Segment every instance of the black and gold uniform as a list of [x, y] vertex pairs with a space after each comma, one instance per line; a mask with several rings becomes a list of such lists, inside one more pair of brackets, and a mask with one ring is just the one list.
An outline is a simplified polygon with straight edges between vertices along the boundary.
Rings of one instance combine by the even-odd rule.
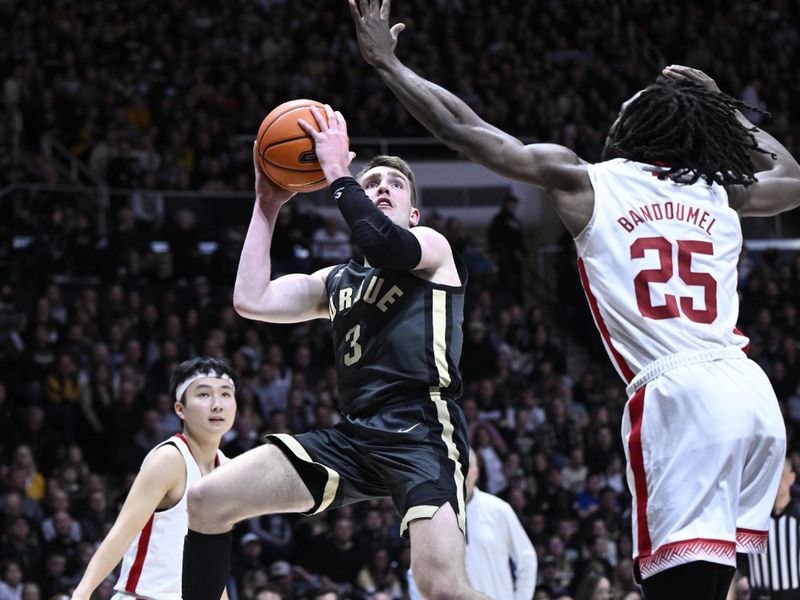
[[461, 259], [454, 254], [462, 285], [455, 287], [428, 282], [406, 271], [365, 267], [353, 261], [333, 269], [326, 280], [335, 352], [340, 406], [344, 419], [333, 428], [295, 435], [273, 435], [268, 438], [284, 450], [315, 498], [312, 513], [370, 498], [391, 496], [402, 517], [401, 533], [405, 533], [409, 520], [431, 517], [442, 504], [450, 502], [464, 531], [464, 479], [467, 470], [468, 456], [465, 420], [455, 400], [461, 393], [461, 379], [458, 368], [463, 339], [462, 331], [466, 269]]

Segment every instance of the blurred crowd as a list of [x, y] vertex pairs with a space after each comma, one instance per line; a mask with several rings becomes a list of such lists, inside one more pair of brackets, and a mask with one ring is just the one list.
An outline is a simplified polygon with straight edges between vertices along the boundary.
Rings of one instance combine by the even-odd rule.
[[[0, 600], [61, 598], [80, 577], [94, 549], [109, 528], [145, 453], [180, 427], [166, 390], [170, 371], [180, 361], [200, 353], [227, 358], [242, 376], [238, 417], [222, 448], [231, 457], [252, 448], [269, 432], [295, 433], [334, 424], [339, 419], [328, 323], [318, 321], [294, 326], [270, 326], [243, 320], [231, 308], [231, 289], [251, 199], [219, 205], [168, 202], [158, 190], [252, 190], [252, 150], [239, 137], [253, 134], [269, 108], [286, 99], [311, 96], [343, 109], [353, 136], [425, 135], [359, 57], [345, 3], [269, 0], [218, 3], [119, 1], [91, 2], [0, 0], [0, 78], [3, 82], [0, 128], [0, 183], [58, 180], [58, 173], [39, 155], [39, 137], [50, 134], [115, 187], [136, 190], [112, 199], [105, 236], [82, 199], [12, 197], [0, 205], [0, 524]], [[619, 429], [625, 390], [601, 352], [572, 268], [575, 253], [565, 242], [557, 296], [532, 295], [524, 240], [512, 234], [515, 202], [508, 198], [492, 224], [472, 239], [457, 220], [426, 216], [468, 260], [471, 279], [464, 330], [462, 406], [469, 425], [469, 437], [485, 466], [480, 487], [509, 501], [535, 546], [540, 563], [536, 600], [587, 599], [601, 575], [618, 598], [637, 597], [631, 562], [630, 508]], [[645, 39], [658, 47], [667, 60], [707, 69], [725, 90], [774, 112], [764, 126], [797, 151], [797, 80], [792, 75], [799, 42], [797, 5], [779, 0], [693, 3], [549, 1], [397, 0], [394, 17], [407, 23], [398, 51], [414, 68], [456, 91], [487, 119], [517, 135], [567, 144], [589, 160], [596, 159], [619, 104], [658, 73]], [[274, 515], [239, 524], [230, 587], [232, 600], [312, 598], [403, 599], [409, 550], [399, 535], [399, 517], [389, 502], [372, 502], [310, 518]], [[800, 467], [795, 431], [800, 421], [799, 366], [800, 253], [768, 251], [743, 254], [740, 266], [741, 328], [751, 339], [750, 355], [765, 368], [782, 403], [795, 467]], [[274, 274], [309, 270], [351, 256], [349, 236], [331, 221], [293, 201], [282, 210], [273, 243]], [[588, 367], [569, 367], [577, 340], [589, 355]], [[95, 597], [110, 599], [113, 576]]]
[[[213, 4], [171, 0], [154, 4], [145, 0], [89, 2], [6, 0], [0, 3], [0, 79], [3, 83], [0, 125], [0, 184], [24, 180], [56, 180], [59, 174], [38, 153], [41, 135], [51, 135], [114, 187], [184, 190], [249, 190], [250, 145], [241, 140], [254, 137], [261, 119], [279, 102], [307, 96], [327, 102], [347, 115], [351, 137], [426, 136], [359, 55], [346, 1], [320, 3], [313, 0], [239, 0]], [[799, 103], [790, 101], [800, 86], [793, 74], [800, 42], [797, 4], [784, 0], [687, 2], [589, 2], [582, 0], [532, 2], [463, 0], [407, 0], [393, 4], [393, 19], [406, 23], [397, 52], [413, 69], [454, 91], [490, 122], [521, 137], [565, 144], [587, 160], [597, 160], [606, 132], [624, 100], [656, 77], [664, 61], [688, 64], [708, 71], [725, 91], [774, 113], [764, 127], [796, 150]]]

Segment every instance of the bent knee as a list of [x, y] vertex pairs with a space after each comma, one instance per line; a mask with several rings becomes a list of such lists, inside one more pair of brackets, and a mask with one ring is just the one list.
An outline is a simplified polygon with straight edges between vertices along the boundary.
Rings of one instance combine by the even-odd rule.
[[462, 581], [455, 579], [451, 573], [441, 572], [426, 572], [419, 575], [414, 573], [415, 582], [420, 593], [426, 600], [457, 600], [465, 597], [465, 592], [471, 587], [466, 580]]
[[198, 481], [190, 486], [187, 492], [187, 509], [190, 514], [196, 514], [201, 513], [208, 501], [207, 494], [203, 488], [202, 490], [202, 481]]
[[224, 509], [224, 504], [214, 498], [213, 487], [201, 480], [192, 484], [187, 492], [187, 509], [190, 528], [205, 533], [215, 533], [219, 530], [224, 530], [231, 527], [233, 523], [228, 517]]
[[212, 500], [209, 493], [208, 486], [204, 486], [202, 481], [198, 481], [191, 485], [187, 492], [187, 511], [191, 517], [201, 517], [211, 512]]

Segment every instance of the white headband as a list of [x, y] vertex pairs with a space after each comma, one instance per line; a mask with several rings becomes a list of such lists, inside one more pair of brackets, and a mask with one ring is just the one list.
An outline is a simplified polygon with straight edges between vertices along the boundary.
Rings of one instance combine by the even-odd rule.
[[200, 372], [196, 373], [181, 383], [176, 389], [176, 400], [180, 402], [184, 393], [192, 383], [200, 379], [210, 377], [224, 379], [228, 380], [232, 384], [234, 383], [231, 377], [226, 374], [220, 374], [215, 371], [210, 371], [204, 373]]

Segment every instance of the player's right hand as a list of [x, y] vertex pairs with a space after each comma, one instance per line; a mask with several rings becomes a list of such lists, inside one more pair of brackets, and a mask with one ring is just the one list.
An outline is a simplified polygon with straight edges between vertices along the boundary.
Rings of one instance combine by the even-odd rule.
[[324, 108], [325, 117], [317, 107], [312, 107], [311, 111], [318, 129], [316, 129], [302, 119], [298, 119], [298, 125], [314, 140], [314, 150], [321, 168], [327, 179], [330, 183], [341, 177], [350, 175], [349, 166], [356, 153], [349, 151], [349, 140], [346, 121], [341, 113], [332, 109], [329, 105], [325, 103]]
[[671, 79], [678, 79], [683, 78], [699, 84], [715, 92], [721, 92], [715, 80], [700, 70], [681, 65], [671, 65], [662, 70], [662, 76]]
[[254, 141], [253, 150], [253, 157], [255, 176], [255, 190], [257, 202], [267, 202], [282, 205], [293, 197], [296, 193], [284, 189], [278, 186], [270, 180], [268, 176], [264, 174], [259, 166], [257, 152], [257, 141]]

